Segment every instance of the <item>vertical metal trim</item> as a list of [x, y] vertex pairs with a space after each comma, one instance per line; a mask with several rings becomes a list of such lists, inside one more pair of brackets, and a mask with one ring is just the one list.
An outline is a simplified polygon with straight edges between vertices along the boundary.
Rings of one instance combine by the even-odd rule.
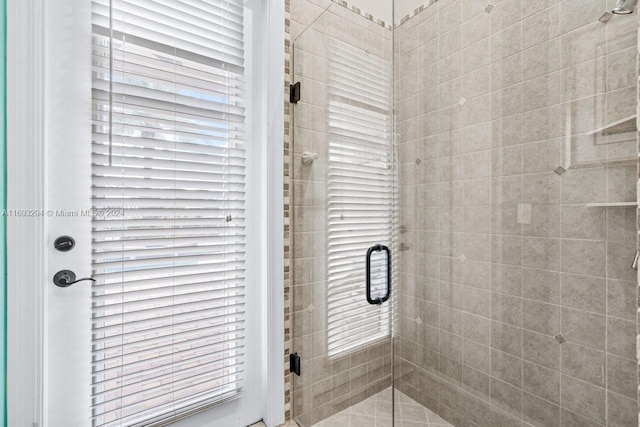
[[[395, 80], [397, 71], [395, 66], [396, 60], [396, 47], [395, 43], [396, 39], [396, 0], [391, 0], [391, 106], [392, 111], [391, 116], [391, 138], [392, 192], [392, 236], [391, 247], [394, 252], [394, 255], [399, 256], [397, 234], [399, 230], [398, 216], [399, 208], [399, 185], [397, 161], [397, 134], [396, 89]], [[391, 320], [391, 419], [392, 427], [396, 426], [396, 398], [395, 394], [396, 386], [396, 364], [395, 360], [396, 346], [395, 339], [396, 335], [396, 322], [395, 322], [397, 298], [394, 296], [391, 300], [390, 308]], [[392, 278], [396, 278], [396, 272], [392, 271]], [[396, 288], [394, 283], [394, 293]]]

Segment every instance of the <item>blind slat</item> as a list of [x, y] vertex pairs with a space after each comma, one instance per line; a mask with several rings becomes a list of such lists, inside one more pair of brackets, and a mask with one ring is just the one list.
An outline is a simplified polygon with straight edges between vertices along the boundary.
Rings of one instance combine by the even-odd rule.
[[92, 95], [92, 209], [115, 209], [120, 215], [92, 216], [92, 270], [96, 281], [92, 289], [92, 422], [94, 426], [145, 424], [177, 415], [176, 411], [225, 400], [242, 392], [245, 328], [245, 165], [247, 136], [243, 0], [112, 0], [93, 0]]
[[[96, 396], [107, 404], [122, 399], [135, 398], [140, 396], [140, 388], [142, 384], [155, 383], [156, 387], [144, 388], [145, 394], [151, 393], [168, 384], [177, 385], [197, 376], [216, 376], [222, 378], [227, 376], [224, 371], [241, 367], [241, 363], [227, 363], [217, 369], [206, 369], [206, 366], [199, 365], [181, 369], [178, 367], [193, 360], [188, 360], [184, 363], [176, 363], [170, 364], [169, 369], [153, 368], [146, 372], [147, 376], [142, 380], [131, 384], [123, 385], [114, 390], [108, 390]], [[198, 354], [192, 358], [197, 359], [203, 363], [216, 364], [223, 363], [227, 360], [236, 361], [245, 354], [239, 349], [231, 356], [222, 360], [205, 353]], [[159, 373], [156, 377], [151, 375], [155, 372]], [[170, 365], [174, 365], [176, 369], [172, 370]]]
[[[389, 244], [391, 240], [393, 205], [391, 123], [391, 109], [390, 94], [387, 89], [390, 84], [389, 64], [379, 58], [337, 41], [332, 41], [329, 69], [330, 85], [330, 99], [328, 111], [329, 125], [328, 185], [327, 198], [328, 217], [327, 240], [328, 268], [327, 313], [328, 329], [327, 342], [329, 356], [336, 356], [367, 345], [390, 334], [390, 313], [389, 304], [374, 307], [367, 304], [365, 296], [365, 256], [368, 248], [377, 243]], [[381, 294], [386, 287], [386, 261], [382, 264], [373, 258], [372, 267], [372, 292]]]

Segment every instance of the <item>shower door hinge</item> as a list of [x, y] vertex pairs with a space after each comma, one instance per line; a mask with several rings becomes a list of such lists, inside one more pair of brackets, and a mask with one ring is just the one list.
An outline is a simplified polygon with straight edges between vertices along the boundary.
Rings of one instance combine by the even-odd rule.
[[294, 354], [290, 354], [290, 372], [295, 374], [299, 376], [301, 375], [301, 361], [300, 356], [296, 353], [292, 353]]
[[300, 100], [301, 96], [301, 83], [299, 82], [294, 83], [296, 84], [290, 85], [290, 103], [294, 103], [295, 104]]

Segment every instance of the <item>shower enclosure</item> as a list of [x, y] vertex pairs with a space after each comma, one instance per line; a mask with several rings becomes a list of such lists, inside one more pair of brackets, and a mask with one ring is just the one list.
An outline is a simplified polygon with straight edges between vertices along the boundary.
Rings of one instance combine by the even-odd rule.
[[309, 426], [638, 426], [636, 339], [637, 279], [637, 55], [638, 13], [616, 15], [613, 8], [630, 7], [611, 0], [438, 0], [423, 4], [397, 0], [391, 21], [370, 14], [365, 5], [360, 8], [341, 1], [291, 0], [291, 54], [292, 102], [292, 349], [301, 359], [300, 375], [292, 375], [292, 413], [299, 425]]

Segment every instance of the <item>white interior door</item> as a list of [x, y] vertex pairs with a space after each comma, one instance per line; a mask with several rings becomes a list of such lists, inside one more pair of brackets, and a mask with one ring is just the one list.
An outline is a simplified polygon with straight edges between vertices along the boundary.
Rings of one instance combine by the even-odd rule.
[[[47, 270], [45, 328], [44, 405], [46, 426], [166, 425], [170, 421], [182, 426], [245, 426], [261, 419], [266, 412], [264, 326], [263, 221], [259, 219], [265, 204], [261, 180], [263, 170], [261, 138], [256, 138], [260, 97], [250, 98], [256, 80], [250, 71], [257, 63], [252, 42], [257, 36], [242, 31], [257, 30], [259, 7], [251, 9], [251, 2], [179, 0], [125, 2], [121, 0], [56, 0], [47, 2], [46, 148], [48, 161], [46, 195]], [[54, 274], [71, 270], [80, 281], [65, 287], [53, 284]], [[66, 252], [55, 249], [54, 242], [61, 236], [72, 236], [75, 246]]]

